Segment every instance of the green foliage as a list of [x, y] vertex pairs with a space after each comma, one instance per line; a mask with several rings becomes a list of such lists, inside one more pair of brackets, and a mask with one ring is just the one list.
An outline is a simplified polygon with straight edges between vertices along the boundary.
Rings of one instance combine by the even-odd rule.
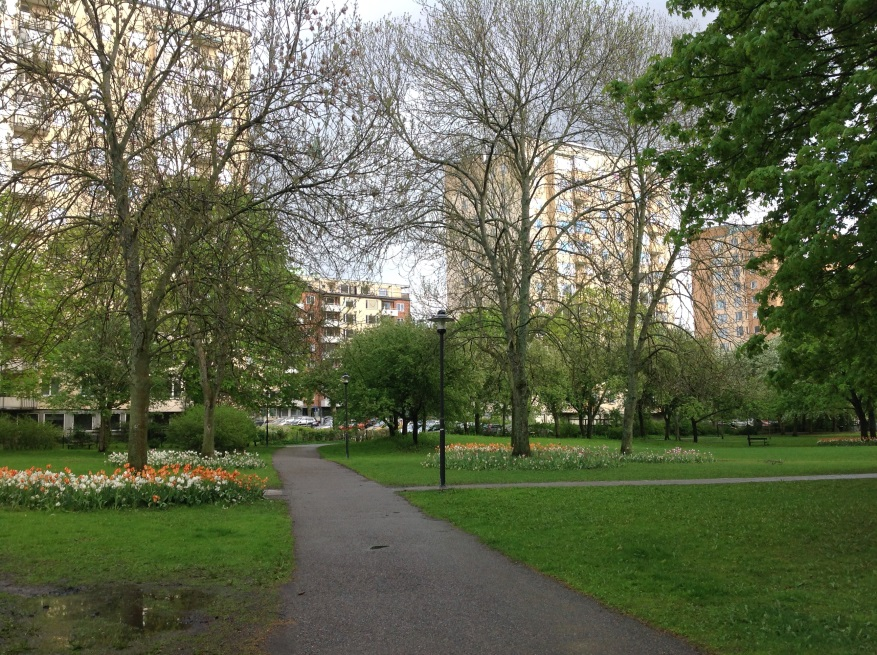
[[[217, 406], [215, 414], [215, 443], [217, 450], [231, 450], [242, 449], [258, 438], [258, 430], [246, 412], [227, 406]], [[183, 449], [200, 450], [203, 437], [204, 406], [196, 405], [179, 416], [172, 419], [167, 429], [167, 437], [170, 443]]]
[[877, 28], [871, 3], [812, 0], [794, 3], [676, 0], [670, 6], [685, 13], [701, 7], [718, 13], [701, 33], [685, 35], [675, 41], [672, 54], [654, 63], [648, 74], [629, 88], [629, 106], [640, 121], [658, 122], [679, 107], [692, 111], [693, 121], [673, 123], [667, 131], [685, 145], [665, 155], [662, 163], [694, 199], [692, 215], [719, 221], [748, 213], [753, 206], [769, 207], [761, 227], [761, 238], [770, 251], [752, 265], [773, 276], [761, 297], [761, 319], [767, 331], [782, 333], [787, 348], [781, 357], [789, 375], [847, 395], [852, 392], [871, 409], [877, 396], [877, 354], [861, 340], [877, 331], [877, 256], [877, 204], [873, 203], [877, 177], [873, 90], [877, 81]]
[[50, 449], [56, 446], [61, 437], [62, 433], [60, 429], [52, 424], [40, 423], [30, 418], [16, 419], [0, 414], [0, 448], [7, 450], [15, 450]]

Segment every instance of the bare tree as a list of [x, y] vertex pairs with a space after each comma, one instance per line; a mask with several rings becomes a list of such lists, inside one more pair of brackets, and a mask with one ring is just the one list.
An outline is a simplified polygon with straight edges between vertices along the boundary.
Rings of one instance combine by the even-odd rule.
[[[503, 364], [510, 383], [512, 400], [512, 443], [514, 455], [529, 455], [528, 419], [531, 391], [527, 373], [528, 343], [533, 315], [558, 299], [558, 255], [580, 219], [600, 212], [604, 203], [590, 191], [615, 173], [594, 161], [602, 156], [586, 146], [595, 144], [605, 101], [604, 87], [614, 76], [627, 41], [635, 36], [625, 28], [625, 7], [614, 0], [442, 0], [424, 5], [420, 22], [381, 27], [376, 37], [383, 56], [376, 64], [375, 90], [411, 155], [406, 165], [421, 182], [419, 225], [430, 240], [441, 245], [447, 258], [449, 301], [453, 309], [476, 313], [484, 320], [487, 334], [497, 333], [503, 344]], [[558, 203], [565, 198], [570, 200], [563, 222], [557, 218]], [[573, 208], [572, 195], [580, 199]]]
[[[146, 435], [152, 354], [159, 332], [175, 318], [167, 300], [186, 279], [182, 273], [193, 247], [254, 208], [273, 210], [287, 232], [312, 244], [343, 232], [351, 243], [355, 228], [369, 225], [362, 192], [374, 184], [376, 126], [355, 80], [358, 22], [343, 9], [325, 12], [312, 0], [158, 0], [67, 0], [31, 5], [22, 0], [18, 14], [5, 22], [0, 37], [1, 96], [13, 135], [9, 153], [12, 166], [0, 185], [24, 210], [0, 241], [31, 257], [61, 242], [78, 267], [63, 295], [85, 295], [95, 279], [118, 285], [125, 295], [131, 342], [129, 359], [131, 370], [129, 463], [138, 468], [146, 464]], [[228, 212], [214, 212], [209, 194], [203, 211], [179, 211], [191, 199], [193, 187], [217, 190], [231, 186], [247, 190], [246, 200]], [[3, 288], [15, 288], [16, 270], [3, 268]], [[303, 263], [319, 248], [291, 249], [293, 257]]]

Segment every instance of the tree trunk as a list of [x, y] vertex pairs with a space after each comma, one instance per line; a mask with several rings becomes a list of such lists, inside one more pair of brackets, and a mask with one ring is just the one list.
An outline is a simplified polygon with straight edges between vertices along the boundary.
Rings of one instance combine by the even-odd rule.
[[693, 443], [698, 443], [698, 420], [691, 418], [692, 429], [693, 439]]
[[647, 437], [647, 434], [645, 428], [644, 414], [643, 407], [641, 399], [637, 404], [637, 414], [639, 426], [640, 437], [643, 438]]
[[481, 434], [481, 415], [479, 411], [474, 412], [474, 432], [477, 436]]
[[[511, 434], [512, 456], [530, 456], [530, 449], [528, 425], [529, 405], [529, 387], [526, 376], [526, 372], [522, 366], [514, 365], [513, 369], [512, 392], [512, 417]], [[505, 425], [505, 417], [503, 417], [503, 425]]]
[[215, 456], [215, 422], [216, 394], [209, 384], [202, 384], [202, 389], [204, 396], [204, 409], [203, 432], [201, 454], [204, 457], [211, 457]]
[[552, 416], [554, 420], [554, 433], [556, 439], [560, 437], [559, 433], [559, 429], [560, 417], [558, 412], [552, 411]]
[[129, 416], [128, 462], [135, 470], [141, 470], [147, 465], [148, 441], [148, 415], [151, 383], [149, 370], [150, 364], [149, 343], [138, 349], [135, 345], [132, 349], [132, 377]]
[[868, 417], [869, 435], [871, 439], [877, 438], [877, 415], [875, 415], [875, 407], [873, 403], [870, 403], [868, 411]]
[[418, 417], [417, 413], [411, 413], [412, 429], [412, 433], [413, 445], [418, 445], [418, 436], [419, 432]]
[[98, 431], [98, 437], [97, 450], [102, 453], [106, 452], [110, 440], [111, 428], [111, 423], [112, 409], [104, 407], [100, 413], [100, 425]]
[[855, 391], [851, 391], [848, 399], [853, 407], [855, 413], [858, 421], [859, 422], [860, 436], [863, 439], [867, 438], [868, 433], [867, 430], [867, 419], [861, 399]]
[[664, 425], [664, 440], [669, 442], [670, 438], [670, 434], [671, 414], [667, 411], [663, 411]]

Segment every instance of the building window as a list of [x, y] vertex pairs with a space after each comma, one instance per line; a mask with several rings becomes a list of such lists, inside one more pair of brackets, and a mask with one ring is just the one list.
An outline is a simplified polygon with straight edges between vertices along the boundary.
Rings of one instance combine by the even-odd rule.
[[345, 284], [341, 284], [340, 286], [339, 284], [339, 292], [342, 294], [347, 294], [351, 293], [349, 285]]
[[377, 315], [370, 315], [366, 316], [366, 323], [369, 324], [376, 324], [380, 322], [380, 317]]
[[737, 311], [735, 315], [735, 320], [738, 321], [742, 321], [743, 319], [743, 312], [741, 311]]
[[346, 307], [351, 308], [355, 307], [355, 300], [351, 299], [347, 299], [345, 302]]
[[744, 329], [742, 326], [738, 326], [736, 329], [737, 336], [743, 336], [744, 334]]
[[753, 289], [757, 289], [758, 287], [757, 281], [751, 281], [750, 284], [750, 288]]
[[306, 298], [306, 304], [311, 305], [315, 304], [315, 296], [311, 295], [307, 295]]
[[723, 314], [717, 314], [716, 317], [716, 322], [719, 324], [725, 324], [727, 321], [727, 315], [722, 313]]
[[356, 320], [356, 316], [353, 314], [346, 314], [345, 317], [345, 322], [348, 324], [355, 324]]
[[726, 308], [726, 304], [725, 300], [716, 300], [715, 305], [716, 310], [721, 310]]
[[756, 334], [760, 333], [761, 329], [761, 325], [757, 325], [754, 327], [754, 331]]
[[405, 310], [405, 303], [397, 303], [396, 307], [397, 311], [402, 312], [406, 311]]
[[382, 309], [385, 310], [390, 310], [392, 307], [392, 303], [389, 301], [383, 301], [382, 304]]
[[387, 297], [388, 295], [388, 290], [384, 288], [380, 288], [378, 294], [381, 297]]

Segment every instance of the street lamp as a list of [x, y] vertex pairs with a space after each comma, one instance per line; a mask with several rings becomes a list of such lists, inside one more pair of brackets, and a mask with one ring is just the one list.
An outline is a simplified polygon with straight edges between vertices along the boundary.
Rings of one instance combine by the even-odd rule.
[[436, 324], [436, 329], [439, 335], [439, 354], [440, 366], [439, 395], [440, 399], [439, 418], [440, 454], [440, 487], [445, 488], [445, 423], [444, 400], [444, 340], [447, 323], [456, 320], [448, 314], [441, 308], [436, 315], [428, 319]]
[[266, 389], [265, 394], [266, 405], [265, 420], [265, 443], [267, 447], [269, 443], [269, 413], [270, 409], [269, 404], [270, 403], [269, 390]]
[[346, 456], [349, 460], [349, 423], [348, 400], [348, 386], [350, 379], [350, 375], [345, 373], [341, 377], [344, 387], [345, 424], [344, 426], [345, 438], [345, 448]]

